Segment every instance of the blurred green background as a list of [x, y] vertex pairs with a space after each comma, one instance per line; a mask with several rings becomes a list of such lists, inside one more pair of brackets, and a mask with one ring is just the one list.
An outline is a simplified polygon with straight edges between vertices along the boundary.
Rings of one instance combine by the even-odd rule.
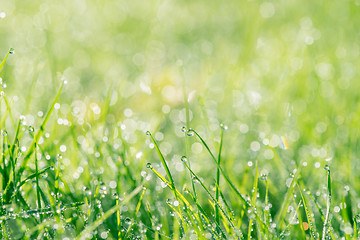
[[[77, 179], [73, 170], [84, 163], [71, 146], [70, 125], [75, 127], [80, 148], [95, 159], [102, 147], [95, 139], [108, 143], [116, 151], [127, 145], [128, 163], [136, 172], [145, 169], [146, 162], [159, 163], [145, 131], [150, 130], [158, 141], [178, 182], [185, 182], [184, 176], [188, 176], [179, 160], [185, 153], [184, 137], [181, 126], [193, 127], [203, 136], [213, 151], [217, 152], [221, 122], [229, 126], [224, 136], [224, 166], [239, 183], [244, 173], [258, 160], [260, 171], [278, 184], [279, 191], [285, 191], [287, 178], [292, 170], [302, 165], [304, 179], [318, 196], [325, 181], [324, 165], [329, 164], [333, 169], [334, 185], [340, 187], [349, 184], [359, 191], [359, 127], [360, 113], [359, 102], [360, 0], [328, 1], [308, 1], [284, 0], [268, 2], [264, 1], [207, 1], [193, 0], [155, 1], [97, 1], [74, 0], [50, 1], [0, 1], [0, 51], [3, 56], [11, 46], [15, 49], [15, 55], [10, 56], [1, 74], [5, 86], [4, 93], [11, 99], [13, 116], [25, 115], [28, 124], [39, 126], [42, 115], [39, 111], [46, 112], [62, 80], [69, 81], [64, 89], [50, 128], [52, 144], [68, 146], [64, 156], [69, 178]], [[200, 174], [213, 181], [216, 167], [208, 162], [209, 158], [203, 146], [191, 139], [188, 155], [195, 172], [210, 172], [214, 174]], [[115, 173], [111, 173], [112, 163], [104, 158], [102, 167], [109, 172], [109, 180]], [[189, 106], [189, 122], [186, 122], [186, 110]], [[5, 126], [12, 126], [9, 118]], [[243, 189], [251, 189], [242, 184]]]

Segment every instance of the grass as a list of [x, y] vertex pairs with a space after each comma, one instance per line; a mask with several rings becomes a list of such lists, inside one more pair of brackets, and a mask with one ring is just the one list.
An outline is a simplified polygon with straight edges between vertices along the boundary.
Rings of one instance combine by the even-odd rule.
[[155, 1], [53, 1], [40, 1], [5, 1], [0, 4], [0, 53], [3, 57], [0, 66], [0, 152], [0, 238], [8, 239], [358, 239], [360, 199], [359, 168], [359, 73], [356, 67], [359, 63], [359, 1], [338, 2], [262, 1]]

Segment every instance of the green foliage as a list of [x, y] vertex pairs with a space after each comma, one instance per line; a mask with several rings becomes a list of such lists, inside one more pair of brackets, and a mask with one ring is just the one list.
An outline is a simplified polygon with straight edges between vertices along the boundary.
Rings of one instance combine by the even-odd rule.
[[0, 0], [0, 54], [4, 57], [0, 64], [0, 152], [0, 236], [4, 239], [252, 239], [358, 239], [360, 199], [359, 131], [358, 124], [360, 119], [358, 70], [360, 49], [358, 32], [360, 4], [359, 0], [301, 2], [296, 0], [271, 2], [239, 0], [221, 1], [127, 1], [119, 0], [10, 1]]

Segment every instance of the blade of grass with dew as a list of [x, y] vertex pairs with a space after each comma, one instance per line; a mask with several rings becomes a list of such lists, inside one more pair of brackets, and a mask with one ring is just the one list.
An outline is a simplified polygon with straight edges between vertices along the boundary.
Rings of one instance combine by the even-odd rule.
[[[155, 147], [160, 158], [162, 164], [165, 169], [167, 175], [169, 179], [169, 181], [172, 186], [174, 195], [176, 200], [178, 200], [177, 193], [174, 182], [173, 178], [167, 164], [165, 159], [159, 148], [159, 147], [152, 135], [150, 131], [148, 131], [147, 130], [146, 135], [150, 136], [151, 139]], [[179, 204], [179, 207], [178, 207], [181, 214], [182, 211]], [[182, 225], [181, 228], [183, 228]]]
[[325, 217], [322, 234], [322, 240], [325, 240], [330, 230], [329, 218], [331, 203], [332, 190], [331, 183], [331, 175], [330, 168], [327, 166], [325, 166], [325, 170], [327, 171], [327, 187], [328, 191], [327, 202], [327, 208], [326, 212]]
[[[201, 136], [194, 130], [193, 129], [189, 129], [189, 131], [193, 131], [195, 134], [200, 140], [210, 154], [213, 160], [216, 164], [220, 170], [225, 180], [240, 199], [246, 207], [250, 208], [253, 206], [246, 201], [244, 197], [235, 186], [228, 176], [227, 175], [221, 166], [217, 164], [217, 160], [216, 159], [212, 153], [208, 146]], [[255, 214], [255, 217], [259, 223], [263, 226], [261, 227], [270, 229], [270, 227], [262, 221], [258, 214]], [[270, 232], [272, 235], [274, 234], [270, 231]]]
[[92, 232], [99, 226], [108, 218], [124, 205], [126, 204], [135, 196], [142, 190], [143, 190], [143, 186], [139, 186], [134, 190], [127, 196], [119, 204], [114, 206], [106, 212], [99, 218], [98, 218], [84, 229], [80, 234], [80, 235], [75, 238], [79, 240], [83, 238], [84, 240], [87, 235], [87, 234]]
[[63, 82], [62, 82], [58, 91], [56, 95], [54, 100], [51, 105], [41, 125], [37, 135], [36, 136], [36, 137], [30, 146], [18, 171], [18, 175], [20, 178], [22, 174], [25, 170], [32, 154], [34, 150], [34, 146], [36, 142], [37, 143], [45, 130], [46, 125], [49, 120], [50, 117], [52, 112], [53, 112], [55, 104], [56, 104], [60, 96], [60, 94], [65, 83]]
[[[182, 132], [184, 132], [185, 146], [185, 156], [187, 156], [189, 152], [190, 147], [189, 146], [190, 142], [189, 141], [189, 137], [187, 133], [187, 129], [184, 125], [184, 127], [182, 127]], [[197, 198], [196, 190], [195, 185], [193, 181], [191, 181], [192, 189], [193, 189], [194, 197]], [[189, 162], [189, 166], [191, 166], [190, 160]], [[190, 174], [190, 178], [192, 178], [191, 172]]]
[[[251, 205], [254, 206], [255, 209], [256, 207], [257, 194], [258, 188], [258, 173], [259, 175], [258, 167], [258, 163], [256, 160], [256, 170], [254, 178], [254, 183], [252, 191], [252, 194]], [[253, 230], [253, 218], [250, 218], [248, 228], [248, 240], [251, 239], [251, 234]]]
[[16, 124], [14, 119], [12, 115], [11, 108], [12, 110], [12, 107], [9, 102], [6, 96], [7, 95], [3, 95], [3, 98], [7, 108], [9, 115], [8, 115], [10, 118], [12, 124], [15, 129], [16, 125]]
[[0, 71], [1, 71], [9, 55], [13, 54], [14, 53], [14, 49], [12, 48], [10, 48], [2, 62], [0, 64]]
[[354, 224], [353, 229], [354, 227], [353, 232], [354, 232], [353, 235], [353, 239], [355, 239], [353, 240], [358, 239], [358, 229], [357, 220], [358, 222], [356, 215], [354, 211], [353, 212], [353, 220]]
[[[268, 193], [269, 189], [269, 184], [267, 176], [265, 175], [266, 176], [262, 176], [262, 178], [265, 182], [265, 199], [264, 203], [265, 205], [264, 212], [264, 216], [265, 222], [266, 224], [270, 224], [270, 216], [269, 199]], [[270, 239], [269, 230], [267, 229], [265, 229], [265, 239]]]
[[155, 140], [152, 135], [148, 130], [146, 133], [151, 139], [153, 143], [160, 158], [162, 164], [164, 168], [169, 179], [169, 181], [172, 186], [174, 190], [175, 198], [176, 196], [174, 181], [169, 169], [164, 157], [159, 148]]
[[[37, 201], [38, 208], [41, 209], [41, 205], [40, 188], [39, 184], [38, 165], [37, 148], [36, 134], [34, 128], [30, 126], [30, 127], [29, 131], [33, 132], [34, 140], [34, 150], [35, 168], [35, 172], [36, 176], [35, 177], [36, 183]], [[40, 218], [42, 218], [41, 216]], [[42, 222], [42, 219], [41, 220]]]
[[[219, 166], [220, 166], [221, 160], [221, 153], [222, 149], [223, 141], [224, 128], [222, 127], [221, 126], [220, 142], [218, 156], [217, 166]], [[217, 167], [216, 178], [216, 193], [215, 198], [216, 196], [216, 201], [219, 202], [219, 194], [220, 176], [220, 171], [218, 167]], [[215, 219], [218, 224], [219, 224], [219, 210], [217, 205], [215, 203]]]
[[[117, 234], [117, 238], [120, 239], [121, 239], [121, 220], [120, 209], [119, 207], [116, 211], [116, 220]], [[119, 197], [117, 193], [114, 193], [113, 195], [113, 199], [115, 199], [115, 206], [118, 206], [120, 202]]]
[[307, 200], [304, 195], [302, 190], [299, 185], [297, 181], [296, 184], [298, 188], [300, 195], [302, 199], [304, 208], [306, 215], [307, 221], [309, 228], [310, 235], [311, 239], [315, 239], [317, 238], [314, 230], [314, 226], [312, 218], [312, 214], [313, 214], [311, 210]]

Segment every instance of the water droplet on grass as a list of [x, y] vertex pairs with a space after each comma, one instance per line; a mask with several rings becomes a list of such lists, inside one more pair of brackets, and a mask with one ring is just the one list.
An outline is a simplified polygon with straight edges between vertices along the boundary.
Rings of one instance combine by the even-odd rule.
[[228, 126], [222, 123], [221, 122], [220, 126], [223, 130], [227, 130], [228, 128]]
[[150, 131], [146, 131], [146, 135], [149, 135], [147, 136], [151, 135], [151, 132]]
[[89, 196], [93, 193], [91, 191], [88, 187], [84, 187], [83, 190], [86, 196]]
[[147, 163], [146, 166], [147, 168], [152, 169], [152, 164], [151, 163]]
[[28, 128], [29, 133], [30, 132], [34, 132], [34, 127], [30, 126]]
[[187, 129], [184, 125], [181, 130], [181, 131], [185, 133], [187, 130]]
[[190, 128], [189, 129], [187, 132], [187, 136], [191, 137], [194, 136], [194, 130]]
[[14, 48], [10, 48], [9, 53], [10, 54], [15, 54]]
[[1, 132], [2, 136], [7, 136], [8, 135], [7, 130], [3, 129]]
[[187, 160], [186, 156], [182, 156], [181, 159], [182, 162], [187, 162]]
[[112, 195], [112, 199], [117, 200], [119, 199], [119, 197], [117, 193], [115, 193]]
[[325, 165], [324, 168], [326, 171], [329, 171], [330, 169], [329, 165]]

